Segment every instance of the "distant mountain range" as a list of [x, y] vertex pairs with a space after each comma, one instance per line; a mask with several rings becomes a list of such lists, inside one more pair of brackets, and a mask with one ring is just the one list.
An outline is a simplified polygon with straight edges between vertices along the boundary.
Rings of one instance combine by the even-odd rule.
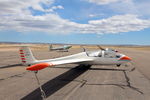
[[136, 47], [141, 46], [150, 46], [150, 45], [142, 45], [128, 44], [115, 44], [117, 45], [111, 44], [75, 44], [61, 43], [48, 43], [34, 42], [0, 42], [0, 44], [48, 44], [61, 45], [87, 45], [91, 46], [95, 45], [108, 46], [138, 46]]

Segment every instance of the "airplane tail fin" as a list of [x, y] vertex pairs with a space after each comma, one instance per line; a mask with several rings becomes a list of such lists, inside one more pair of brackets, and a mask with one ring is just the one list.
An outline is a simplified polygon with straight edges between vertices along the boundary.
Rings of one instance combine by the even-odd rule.
[[23, 65], [29, 65], [35, 63], [37, 61], [34, 57], [32, 53], [30, 48], [27, 46], [21, 46], [19, 50], [21, 59]]
[[51, 51], [53, 47], [52, 44], [49, 46], [49, 51]]

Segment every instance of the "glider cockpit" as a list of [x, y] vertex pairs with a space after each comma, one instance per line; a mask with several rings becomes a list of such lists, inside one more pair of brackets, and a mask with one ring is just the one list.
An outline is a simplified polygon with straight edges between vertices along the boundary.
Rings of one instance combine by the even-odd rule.
[[87, 56], [92, 57], [98, 57], [111, 58], [119, 58], [123, 56], [123, 55], [117, 52], [113, 51], [109, 51], [99, 50], [100, 51], [96, 51], [92, 52], [94, 51], [90, 52], [90, 51], [85, 53], [87, 53]]

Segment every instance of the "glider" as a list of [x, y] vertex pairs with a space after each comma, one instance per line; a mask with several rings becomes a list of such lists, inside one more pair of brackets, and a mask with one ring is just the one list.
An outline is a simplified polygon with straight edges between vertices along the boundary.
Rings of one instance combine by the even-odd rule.
[[68, 49], [69, 49], [73, 46], [69, 45], [65, 45], [60, 47], [55, 47], [54, 49], [52, 45], [49, 46], [49, 51], [56, 51], [54, 50], [63, 51], [68, 51]]
[[23, 64], [29, 66], [25, 69], [27, 70], [34, 71], [38, 71], [48, 67], [51, 67], [59, 65], [68, 64], [80, 64], [85, 66], [98, 65], [115, 65], [120, 66], [120, 65], [131, 61], [131, 58], [125, 55], [120, 53], [115, 50], [109, 49], [103, 49], [95, 51], [86, 51], [79, 53], [63, 57], [61, 57], [53, 59], [37, 60], [33, 55], [30, 48], [26, 46], [21, 46], [20, 49], [20, 56]]

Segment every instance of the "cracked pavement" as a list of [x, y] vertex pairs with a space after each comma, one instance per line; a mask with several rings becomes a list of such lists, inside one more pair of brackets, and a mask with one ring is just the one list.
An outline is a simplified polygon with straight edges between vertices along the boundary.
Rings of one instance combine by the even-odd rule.
[[[148, 57], [146, 55], [150, 54], [150, 52], [146, 51], [136, 51], [125, 49], [119, 49], [120, 52], [124, 53], [133, 58], [133, 64], [129, 66], [123, 66], [119, 67], [111, 66], [92, 66], [89, 68], [84, 68], [80, 66], [71, 64], [59, 66], [56, 67], [43, 69], [43, 70], [38, 72], [38, 76], [43, 89], [46, 95], [46, 100], [100, 100], [98, 99], [105, 100], [150, 100], [150, 78]], [[24, 66], [19, 65], [18, 51], [14, 51], [10, 52], [6, 51], [7, 52], [0, 52], [0, 56], [7, 58], [5, 60], [1, 58], [0, 66], [4, 68], [0, 68], [0, 100], [42, 100], [39, 88], [35, 78], [34, 73], [26, 71]], [[77, 49], [71, 49], [70, 52], [55, 52], [41, 51], [37, 51], [33, 52], [37, 58], [41, 59], [46, 58], [52, 58], [67, 55], [81, 51]], [[11, 56], [15, 58], [13, 60]]]

